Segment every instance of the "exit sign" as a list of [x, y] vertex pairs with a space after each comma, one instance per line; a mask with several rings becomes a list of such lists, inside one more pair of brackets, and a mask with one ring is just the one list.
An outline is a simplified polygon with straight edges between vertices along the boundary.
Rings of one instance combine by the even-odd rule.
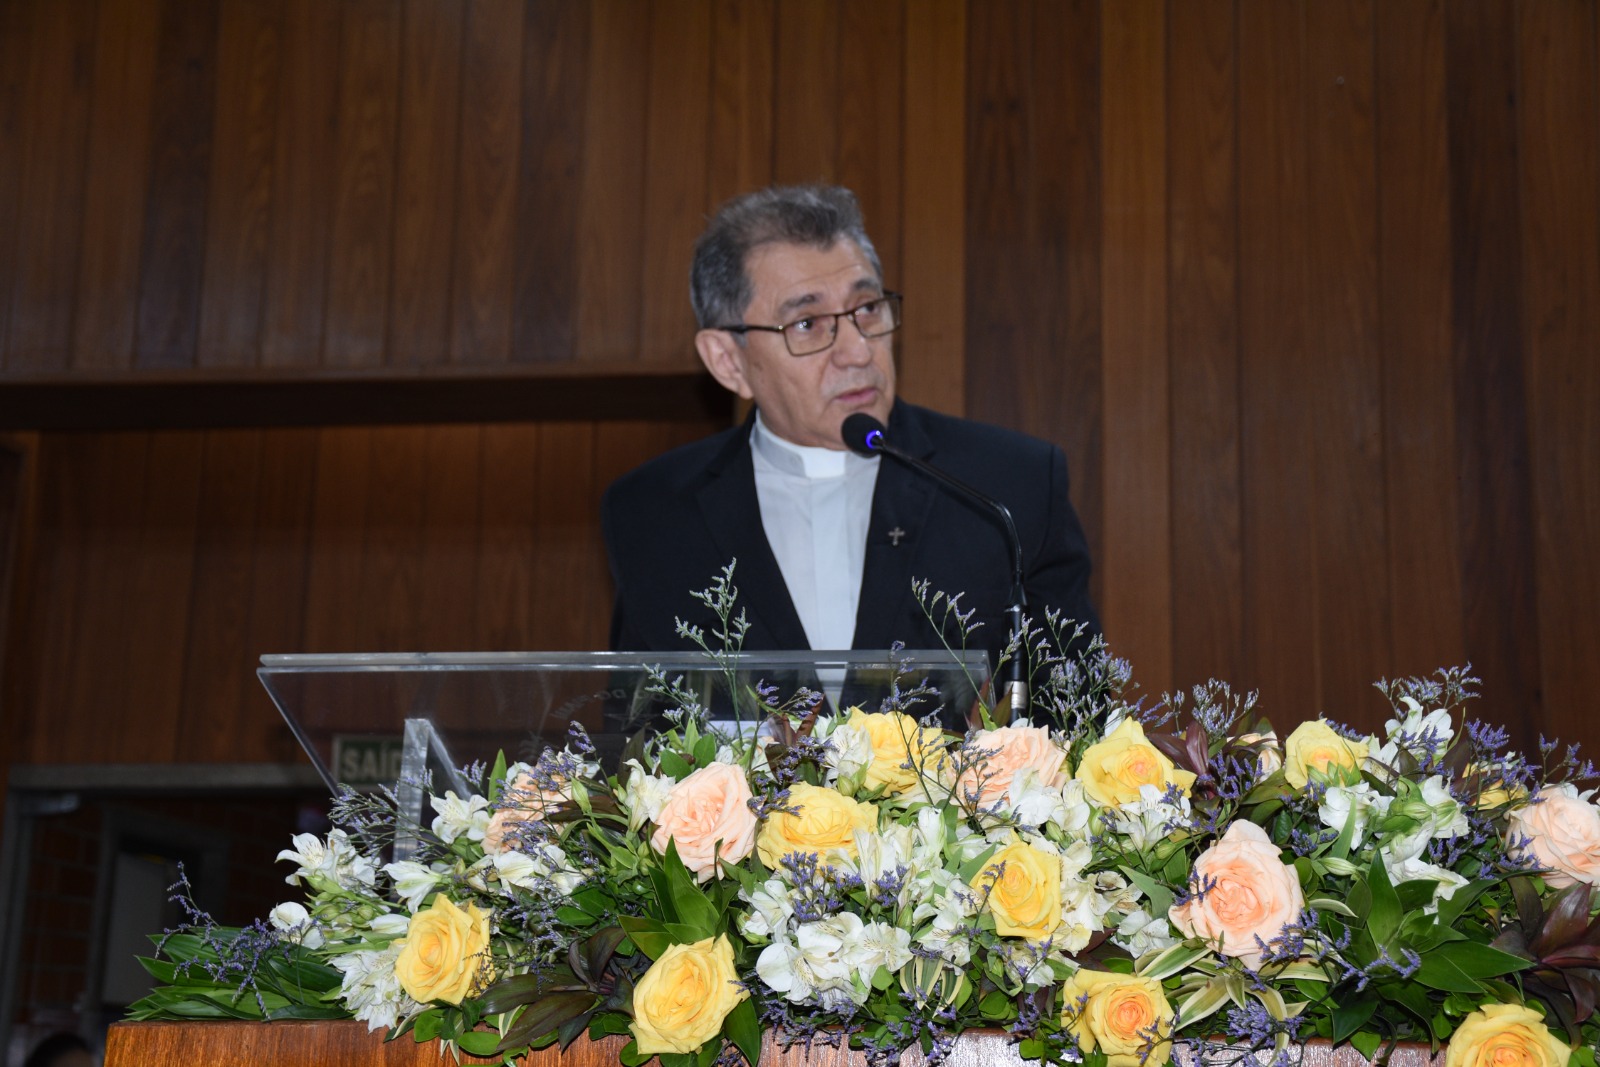
[[336, 782], [360, 789], [395, 785], [401, 774], [403, 747], [403, 740], [400, 736], [380, 735], [343, 735], [334, 737], [333, 752], [333, 774]]

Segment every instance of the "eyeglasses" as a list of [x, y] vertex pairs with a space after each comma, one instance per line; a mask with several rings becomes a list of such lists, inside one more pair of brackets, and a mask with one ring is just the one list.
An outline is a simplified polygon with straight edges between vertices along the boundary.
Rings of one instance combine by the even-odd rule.
[[864, 338], [870, 339], [893, 333], [902, 323], [901, 308], [902, 294], [886, 291], [882, 295], [845, 312], [812, 314], [782, 326], [739, 325], [718, 327], [728, 332], [741, 334], [753, 331], [780, 333], [790, 354], [797, 357], [819, 353], [831, 347], [836, 341], [840, 317], [848, 318]]

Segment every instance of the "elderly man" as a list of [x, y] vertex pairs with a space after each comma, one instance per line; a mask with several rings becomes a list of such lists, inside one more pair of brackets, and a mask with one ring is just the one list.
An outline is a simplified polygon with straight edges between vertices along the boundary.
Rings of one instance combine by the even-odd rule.
[[691, 274], [697, 352], [717, 382], [755, 406], [742, 425], [654, 459], [619, 479], [607, 492], [601, 517], [617, 591], [610, 643], [618, 650], [683, 650], [674, 618], [702, 621], [703, 611], [690, 597], [735, 558], [739, 601], [750, 622], [745, 649], [884, 649], [897, 640], [912, 648], [941, 648], [939, 635], [912, 591], [915, 578], [961, 601], [983, 625], [973, 637], [995, 659], [1007, 641], [1012, 565], [1006, 530], [995, 513], [893, 459], [855, 455], [841, 441], [841, 422], [853, 412], [866, 412], [887, 424], [890, 442], [1006, 504], [1021, 538], [1028, 611], [1037, 620], [1048, 606], [1096, 628], [1087, 590], [1090, 563], [1084, 536], [1069, 501], [1066, 462], [1059, 448], [1023, 435], [932, 412], [896, 399], [893, 336], [902, 321], [902, 297], [884, 288], [881, 266], [851, 191], [835, 187], [773, 187], [734, 199], [720, 210], [697, 242]]

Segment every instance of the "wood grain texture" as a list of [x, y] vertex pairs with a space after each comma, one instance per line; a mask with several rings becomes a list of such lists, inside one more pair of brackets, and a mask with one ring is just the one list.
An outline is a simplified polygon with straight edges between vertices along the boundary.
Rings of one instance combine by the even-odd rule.
[[195, 367], [203, 274], [216, 89], [218, 0], [178, 1], [162, 4], [149, 150], [151, 169], [146, 193], [134, 359], [139, 368], [168, 369]]
[[439, 363], [450, 350], [453, 261], [461, 136], [463, 40], [467, 7], [465, 0], [410, 0], [403, 12], [393, 255], [386, 363], [406, 367]]
[[713, 0], [711, 36], [713, 56], [708, 149], [708, 195], [706, 208], [710, 209], [736, 195], [766, 185], [772, 180], [774, 147], [774, 105], [776, 69], [775, 0]]
[[1102, 25], [1104, 122], [1103, 349], [1102, 368], [1105, 496], [1100, 615], [1108, 639], [1138, 668], [1143, 686], [1163, 692], [1173, 688], [1172, 644], [1171, 399], [1167, 332], [1167, 247], [1166, 80], [1167, 29], [1164, 4], [1151, 1], [1105, 9]]
[[1166, 324], [1170, 356], [1171, 546], [1173, 681], [1187, 688], [1210, 677], [1243, 680], [1244, 635], [1239, 314], [1239, 163], [1237, 93], [1238, 57], [1237, 27], [1231, 0], [1172, 5], [1168, 22], [1168, 104], [1167, 117], [1169, 313]]
[[1508, 104], [1516, 93], [1513, 4], [1498, 2], [1446, 8], [1445, 21], [1453, 244], [1452, 279], [1454, 397], [1457, 410], [1457, 475], [1460, 481], [1464, 618], [1467, 655], [1484, 681], [1485, 712], [1512, 726], [1513, 741], [1530, 748], [1542, 705], [1538, 645], [1528, 638], [1537, 628], [1533, 501], [1529, 476], [1530, 443], [1522, 340], [1526, 298], [1522, 289], [1517, 115]]
[[1595, 559], [1600, 541], [1600, 349], [1600, 202], [1600, 148], [1594, 135], [1600, 128], [1600, 21], [1592, 4], [1519, 5], [1516, 24], [1522, 291], [1526, 294], [1523, 321], [1527, 410], [1539, 414], [1529, 421], [1529, 464], [1526, 474], [1532, 488], [1537, 641], [1519, 633], [1518, 644], [1537, 644], [1544, 712], [1540, 729], [1549, 736], [1572, 740], [1592, 730], [1593, 714], [1584, 710], [1600, 685], [1600, 623], [1589, 606], [1600, 601], [1600, 567], [1573, 566], [1570, 560]]
[[98, 22], [83, 208], [82, 246], [78, 262], [77, 297], [74, 308], [71, 365], [75, 371], [128, 369], [131, 365], [140, 280], [140, 271], [159, 22], [150, 17], [150, 5], [140, 0], [113, 0], [102, 5]]

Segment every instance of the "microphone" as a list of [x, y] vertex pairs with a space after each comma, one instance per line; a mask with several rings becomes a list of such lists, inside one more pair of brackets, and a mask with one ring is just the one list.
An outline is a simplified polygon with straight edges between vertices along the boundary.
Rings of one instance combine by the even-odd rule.
[[1007, 665], [1008, 702], [1012, 721], [1023, 718], [1027, 711], [1029, 700], [1023, 625], [1023, 618], [1026, 601], [1023, 579], [1023, 557], [1021, 543], [1010, 511], [1004, 504], [921, 459], [897, 448], [889, 441], [883, 423], [867, 412], [855, 412], [845, 418], [841, 426], [841, 440], [850, 450], [862, 456], [888, 455], [990, 510], [1000, 518], [1006, 534], [1012, 565], [1012, 585], [1007, 612], [1016, 652]]

